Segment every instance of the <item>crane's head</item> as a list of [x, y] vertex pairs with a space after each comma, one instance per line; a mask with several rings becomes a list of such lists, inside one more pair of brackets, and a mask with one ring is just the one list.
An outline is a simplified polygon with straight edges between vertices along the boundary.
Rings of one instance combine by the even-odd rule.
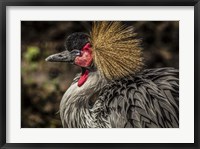
[[92, 54], [91, 45], [89, 41], [89, 37], [87, 34], [79, 32], [75, 33], [74, 33], [68, 36], [66, 41], [65, 44], [66, 50], [60, 53], [54, 54], [46, 58], [46, 61], [53, 62], [67, 62], [80, 66], [82, 69], [82, 74], [78, 82], [78, 85], [79, 87], [83, 85], [87, 79], [89, 74], [89, 72], [92, 68], [92, 64], [93, 60]]
[[140, 70], [141, 66], [143, 65], [142, 60], [143, 60], [141, 55], [142, 51], [140, 45], [140, 40], [135, 38], [136, 34], [133, 31], [133, 27], [124, 25], [120, 22], [117, 21], [113, 22], [104, 21], [94, 22], [90, 35], [83, 33], [74, 33], [68, 36], [65, 44], [66, 50], [60, 53], [54, 54], [46, 58], [46, 61], [55, 62], [68, 62], [80, 66], [82, 69], [82, 74], [77, 85], [81, 86], [86, 80], [91, 69], [94, 68], [99, 71], [102, 76], [107, 79], [117, 79], [128, 75], [133, 74]]
[[89, 37], [88, 35], [84, 33], [78, 32], [79, 33], [74, 33], [68, 36], [66, 41], [65, 44], [66, 50], [60, 53], [55, 54], [51, 55], [45, 59], [47, 60], [45, 61], [54, 62], [68, 62], [74, 64], [75, 64], [84, 68], [90, 68], [93, 59], [92, 58], [91, 44], [89, 42]]

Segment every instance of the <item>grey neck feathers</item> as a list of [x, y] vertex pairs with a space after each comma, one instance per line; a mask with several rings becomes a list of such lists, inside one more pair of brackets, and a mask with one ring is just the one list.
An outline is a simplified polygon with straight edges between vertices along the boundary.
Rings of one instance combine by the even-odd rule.
[[[60, 114], [63, 126], [63, 127], [67, 127], [72, 128], [72, 127], [79, 128], [77, 127], [89, 128], [93, 128], [110, 127], [109, 124], [105, 118], [106, 117], [103, 117], [101, 112], [103, 111], [103, 101], [98, 98], [98, 94], [101, 90], [106, 84], [106, 79], [102, 78], [98, 71], [94, 71], [96, 72], [90, 72], [87, 81], [80, 87], [78, 87], [77, 82], [77, 78], [81, 77], [80, 76], [80, 75], [74, 79], [74, 81], [72, 84], [65, 93], [61, 101], [60, 106]], [[92, 106], [89, 104], [91, 101], [95, 103]]]

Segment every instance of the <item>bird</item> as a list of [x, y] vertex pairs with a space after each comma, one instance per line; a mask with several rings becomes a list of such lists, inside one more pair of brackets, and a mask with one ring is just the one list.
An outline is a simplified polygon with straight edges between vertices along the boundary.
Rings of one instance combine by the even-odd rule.
[[71, 84], [62, 97], [60, 104], [60, 116], [63, 128], [179, 128], [179, 72], [176, 68], [169, 67], [145, 69], [144, 66], [143, 49], [141, 45], [141, 39], [138, 39], [133, 26], [124, 24], [123, 22], [117, 21], [97, 21], [92, 24], [91, 29], [89, 33], [77, 32], [68, 35], [64, 44], [65, 48], [63, 52], [53, 54], [47, 57], [45, 61], [52, 62], [64, 62], [76, 65], [81, 68], [81, 72], [76, 75]]

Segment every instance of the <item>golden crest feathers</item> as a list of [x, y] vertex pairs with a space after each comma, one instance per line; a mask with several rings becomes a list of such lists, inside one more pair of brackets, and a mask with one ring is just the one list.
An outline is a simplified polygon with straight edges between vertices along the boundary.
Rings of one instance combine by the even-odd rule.
[[98, 69], [103, 76], [108, 79], [117, 79], [132, 74], [132, 75], [139, 71], [143, 65], [142, 50], [140, 46], [140, 40], [135, 38], [136, 34], [136, 33], [133, 32], [133, 27], [124, 25], [121, 22], [117, 21], [112, 22], [106, 21], [101, 21], [97, 22], [94, 22], [93, 25], [92, 30], [90, 33], [90, 42], [92, 46], [92, 52], [95, 64]]

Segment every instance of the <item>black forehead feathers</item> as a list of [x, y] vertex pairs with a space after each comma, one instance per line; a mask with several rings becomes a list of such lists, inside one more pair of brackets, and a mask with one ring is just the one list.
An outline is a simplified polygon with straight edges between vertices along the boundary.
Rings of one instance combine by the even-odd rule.
[[88, 40], [89, 36], [87, 34], [80, 32], [75, 32], [77, 33], [73, 33], [68, 36], [66, 40], [65, 45], [66, 49], [70, 51], [75, 50], [73, 49], [81, 50], [86, 43], [90, 41]]

